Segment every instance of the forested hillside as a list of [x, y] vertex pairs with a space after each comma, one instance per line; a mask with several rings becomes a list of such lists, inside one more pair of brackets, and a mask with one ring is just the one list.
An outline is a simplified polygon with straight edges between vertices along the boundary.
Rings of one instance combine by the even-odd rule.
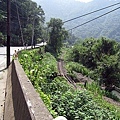
[[5, 44], [6, 40], [5, 42], [6, 34], [6, 9], [5, 11], [6, 6], [5, 2], [3, 3], [0, 2], [0, 45], [3, 44]]
[[[104, 0], [100, 1], [98, 0], [94, 0], [91, 2], [87, 3], [83, 3], [78, 1], [72, 0], [63, 0], [65, 1], [59, 0], [51, 0], [51, 2], [48, 1], [50, 0], [39, 0], [38, 4], [30, 0], [14, 0], [16, 1], [11, 1], [11, 12], [10, 17], [11, 15], [11, 45], [26, 45], [26, 44], [30, 45], [34, 45], [42, 40], [47, 40], [49, 37], [48, 33], [49, 31], [47, 27], [46, 26], [45, 21], [49, 22], [51, 18], [61, 18], [63, 23], [64, 21], [87, 13], [119, 2], [118, 0]], [[69, 40], [70, 45], [71, 44], [75, 41], [76, 37], [81, 38], [87, 38], [94, 37], [96, 38], [104, 36], [115, 40], [120, 41], [120, 13], [120, 9], [117, 10], [107, 15], [89, 23], [77, 28], [73, 30], [72, 31], [72, 36]], [[7, 1], [5, 0], [1, 0], [0, 5], [0, 45], [6, 45], [7, 27], [6, 22], [7, 24]], [[105, 10], [80, 18], [70, 22], [64, 23], [64, 26], [67, 30], [97, 17], [113, 9], [117, 8], [120, 4]]]
[[[72, 0], [63, 0], [65, 1], [59, 0], [51, 0], [51, 2], [48, 1], [50, 0], [40, 0], [39, 3], [43, 8], [46, 15], [46, 21], [49, 21], [50, 18], [60, 18], [64, 21], [87, 13], [104, 7], [114, 4], [119, 2], [119, 0], [93, 0], [92, 2], [86, 3], [82, 3], [78, 1]], [[120, 41], [120, 18], [120, 9], [117, 10], [109, 14], [98, 19], [80, 27], [79, 27], [71, 32], [80, 38], [95, 37], [99, 38], [97, 37], [105, 36], [109, 38], [114, 39], [118, 41]], [[116, 8], [120, 6], [120, 4], [118, 5], [105, 10], [80, 18], [70, 22], [66, 23], [65, 26], [68, 29], [70, 29], [74, 27], [90, 20]]]
[[[112, 85], [116, 85], [116, 86], [120, 87], [120, 61], [120, 49], [119, 51], [120, 44], [115, 41], [107, 39], [102, 37], [103, 38], [95, 39], [93, 38], [85, 39], [83, 43], [77, 43], [72, 49], [71, 48], [67, 54], [67, 63], [69, 67], [69, 68], [72, 72], [74, 71], [82, 73], [84, 75], [88, 76], [99, 83], [99, 85], [105, 84], [106, 88], [106, 89], [110, 89]], [[82, 70], [83, 69], [85, 70]]]
[[[26, 45], [24, 44], [32, 45], [36, 43], [42, 39], [43, 37], [44, 29], [43, 24], [44, 26], [44, 20], [45, 20], [43, 8], [42, 10], [41, 6], [37, 6], [37, 3], [33, 2], [30, 0], [14, 0], [16, 1], [11, 1], [10, 17], [11, 21], [10, 20], [11, 34], [11, 45]], [[1, 0], [0, 3], [0, 44], [6, 45], [7, 25], [6, 26], [7, 20], [7, 1], [5, 0]]]

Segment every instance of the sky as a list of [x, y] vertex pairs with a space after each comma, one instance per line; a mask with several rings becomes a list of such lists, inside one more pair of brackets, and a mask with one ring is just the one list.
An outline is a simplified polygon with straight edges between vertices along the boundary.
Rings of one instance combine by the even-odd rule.
[[85, 2], [85, 3], [93, 1], [94, 0], [74, 0], [76, 1]]
[[[84, 2], [85, 3], [93, 1], [94, 0], [74, 0], [77, 1]], [[34, 1], [37, 3], [40, 1], [38, 0], [31, 0]]]

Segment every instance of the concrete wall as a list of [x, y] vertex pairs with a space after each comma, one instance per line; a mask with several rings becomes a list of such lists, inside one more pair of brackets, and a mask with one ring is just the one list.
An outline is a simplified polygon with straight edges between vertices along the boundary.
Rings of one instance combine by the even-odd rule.
[[120, 93], [120, 88], [119, 88], [115, 86], [115, 90], [119, 93]]
[[43, 102], [39, 96], [39, 95], [35, 90], [30, 81], [25, 74], [24, 71], [18, 61], [19, 60], [13, 60], [11, 64], [8, 69], [7, 79], [6, 94], [5, 107], [4, 120], [53, 120], [52, 116], [51, 115], [48, 111], [46, 107]]

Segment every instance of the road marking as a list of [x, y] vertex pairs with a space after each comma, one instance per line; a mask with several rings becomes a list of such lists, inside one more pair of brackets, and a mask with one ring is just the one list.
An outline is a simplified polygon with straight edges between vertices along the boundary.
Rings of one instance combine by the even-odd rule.
[[4, 59], [0, 64], [0, 66], [4, 63]]

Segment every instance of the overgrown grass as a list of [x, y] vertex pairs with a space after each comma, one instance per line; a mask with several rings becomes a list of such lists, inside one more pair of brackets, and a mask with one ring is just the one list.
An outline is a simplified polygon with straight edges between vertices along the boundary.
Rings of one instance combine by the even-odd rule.
[[[96, 103], [104, 108], [105, 108], [111, 111], [115, 111], [117, 116], [120, 118], [120, 110], [119, 106], [115, 105], [111, 103], [109, 103], [103, 98], [106, 94], [106, 92], [107, 91], [101, 90], [101, 89], [97, 83], [96, 82], [92, 82], [92, 84], [88, 84], [87, 87], [87, 91], [89, 91], [91, 95], [92, 95], [94, 100]], [[111, 95], [107, 97], [110, 97], [111, 99], [111, 96]], [[120, 101], [117, 99], [116, 97], [117, 101]], [[110, 93], [107, 93], [107, 94], [111, 94]]]
[[88, 86], [88, 90], [78, 91], [72, 89], [67, 83], [63, 77], [59, 77], [55, 74], [53, 74], [57, 72], [57, 62], [55, 58], [49, 53], [45, 53], [45, 54], [39, 52], [41, 51], [37, 50], [34, 50], [32, 51], [23, 51], [19, 57], [19, 60], [23, 67], [26, 73], [34, 86], [36, 90], [40, 95], [45, 104], [51, 113], [54, 117], [61, 115], [65, 116], [67, 119], [72, 120], [98, 120], [119, 120], [120, 118], [120, 114], [119, 116], [120, 111], [118, 108], [111, 104], [104, 101], [101, 94], [97, 94], [100, 92], [98, 88], [96, 88], [96, 85]]

